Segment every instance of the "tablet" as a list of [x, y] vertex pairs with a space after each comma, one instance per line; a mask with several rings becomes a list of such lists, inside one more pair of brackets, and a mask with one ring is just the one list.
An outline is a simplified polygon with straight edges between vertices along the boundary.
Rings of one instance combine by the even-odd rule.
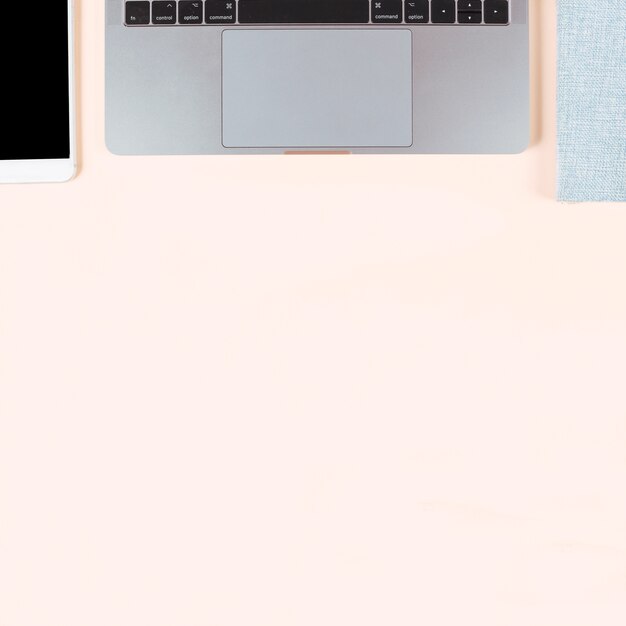
[[3, 3], [2, 23], [11, 36], [0, 37], [0, 56], [3, 60], [2, 91], [0, 98], [0, 182], [58, 182], [70, 180], [76, 173], [73, 38], [73, 19], [72, 0], [47, 0], [36, 6], [36, 19], [25, 19], [23, 2]]

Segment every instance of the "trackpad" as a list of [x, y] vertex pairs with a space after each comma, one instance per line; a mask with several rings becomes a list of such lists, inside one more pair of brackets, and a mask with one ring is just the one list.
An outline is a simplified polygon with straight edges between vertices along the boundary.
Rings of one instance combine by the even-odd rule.
[[349, 147], [404, 147], [412, 145], [412, 84], [411, 31], [402, 29], [372, 30], [228, 30], [223, 32], [223, 99], [222, 132], [224, 147], [296, 147], [300, 148]]

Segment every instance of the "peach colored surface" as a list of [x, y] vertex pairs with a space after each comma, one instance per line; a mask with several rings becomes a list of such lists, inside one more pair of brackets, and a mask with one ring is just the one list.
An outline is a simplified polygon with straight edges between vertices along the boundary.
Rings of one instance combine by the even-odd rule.
[[567, 205], [554, 202], [554, 6], [538, 2], [533, 18], [534, 145], [524, 155], [509, 157], [414, 157], [114, 158], [103, 143], [103, 3], [81, 3], [82, 172], [71, 185], [0, 187], [0, 625], [5, 626], [534, 626], [622, 626], [626, 621], [626, 292], [626, 207], [622, 205]]

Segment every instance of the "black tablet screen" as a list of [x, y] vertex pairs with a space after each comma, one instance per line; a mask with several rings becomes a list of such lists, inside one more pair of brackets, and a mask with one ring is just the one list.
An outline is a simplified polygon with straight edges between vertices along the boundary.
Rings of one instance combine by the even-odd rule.
[[70, 154], [70, 119], [68, 65], [68, 0], [45, 0], [45, 2], [27, 3], [16, 1], [2, 3], [2, 15], [0, 21], [0, 58], [2, 62], [2, 72], [0, 94], [0, 160], [49, 159], [68, 158]]

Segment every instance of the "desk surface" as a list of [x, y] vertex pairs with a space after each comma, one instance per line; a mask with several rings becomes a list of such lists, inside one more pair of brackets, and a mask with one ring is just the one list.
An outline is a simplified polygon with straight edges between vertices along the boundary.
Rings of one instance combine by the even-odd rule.
[[131, 626], [443, 625], [621, 626], [626, 621], [624, 464], [626, 340], [626, 212], [623, 205], [567, 205], [554, 202], [554, 7], [543, 1], [533, 17], [533, 145], [526, 154], [510, 157], [429, 157], [117, 158], [107, 153], [103, 139], [103, 20], [101, 3], [81, 2], [82, 171], [75, 183], [59, 186], [2, 187], [0, 194], [0, 619], [6, 625]]

